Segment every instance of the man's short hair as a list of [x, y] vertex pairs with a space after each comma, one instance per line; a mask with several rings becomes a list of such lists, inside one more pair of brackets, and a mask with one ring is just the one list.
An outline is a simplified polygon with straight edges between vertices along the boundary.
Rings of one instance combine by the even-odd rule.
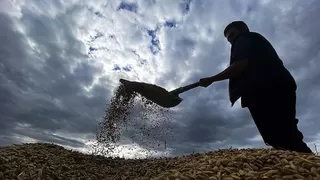
[[225, 30], [224, 31], [224, 35], [226, 38], [226, 33], [230, 28], [235, 27], [237, 30], [242, 31], [249, 31], [249, 29], [246, 23], [242, 21], [234, 21], [232, 22], [226, 26]]

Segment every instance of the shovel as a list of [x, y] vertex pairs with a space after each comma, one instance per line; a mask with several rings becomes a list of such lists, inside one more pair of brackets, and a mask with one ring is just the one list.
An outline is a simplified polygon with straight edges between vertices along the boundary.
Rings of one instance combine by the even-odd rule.
[[180, 94], [184, 92], [197, 87], [201, 84], [198, 82], [182, 87], [180, 87], [174, 90], [170, 91], [170, 92], [163, 88], [153, 84], [150, 84], [141, 82], [129, 81], [124, 79], [120, 79], [120, 81], [126, 88], [136, 92], [143, 96], [149, 100], [157, 104], [162, 107], [169, 108], [176, 106], [181, 103], [183, 99], [179, 97], [179, 93]]

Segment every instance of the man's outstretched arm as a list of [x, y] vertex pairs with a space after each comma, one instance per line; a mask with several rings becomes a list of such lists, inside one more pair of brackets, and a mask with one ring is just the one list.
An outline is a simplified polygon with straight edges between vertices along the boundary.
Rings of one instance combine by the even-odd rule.
[[216, 81], [220, 81], [228, 79], [237, 77], [238, 76], [245, 70], [249, 63], [249, 59], [253, 51], [253, 48], [251, 40], [245, 36], [242, 36], [237, 40], [234, 45], [231, 59], [232, 58], [234, 62], [227, 68], [223, 71], [216, 75], [209, 77], [201, 79], [200, 78], [200, 82], [201, 86], [206, 87]]
[[248, 65], [248, 60], [246, 59], [241, 59], [243, 60], [236, 61], [233, 63], [227, 68], [223, 71], [216, 75], [210, 77], [204, 78], [199, 81], [201, 86], [206, 87], [210, 85], [214, 82], [217, 81], [221, 81], [227, 79], [233, 78], [239, 76], [245, 69]]
[[211, 77], [212, 80], [215, 81], [220, 81], [228, 79], [237, 77], [238, 76], [244, 71], [248, 64], [248, 60], [247, 59], [243, 59], [245, 60], [236, 61], [233, 63], [227, 68], [218, 74]]

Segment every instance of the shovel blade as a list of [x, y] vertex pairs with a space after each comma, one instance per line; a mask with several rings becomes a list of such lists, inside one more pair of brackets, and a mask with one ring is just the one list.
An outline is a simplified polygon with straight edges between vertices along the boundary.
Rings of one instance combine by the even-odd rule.
[[138, 93], [147, 99], [162, 107], [169, 108], [176, 106], [181, 103], [182, 99], [177, 95], [174, 95], [169, 92], [163, 88], [155, 85], [146, 83], [140, 82], [129, 81], [124, 79], [120, 79], [120, 82], [127, 88], [133, 91]]

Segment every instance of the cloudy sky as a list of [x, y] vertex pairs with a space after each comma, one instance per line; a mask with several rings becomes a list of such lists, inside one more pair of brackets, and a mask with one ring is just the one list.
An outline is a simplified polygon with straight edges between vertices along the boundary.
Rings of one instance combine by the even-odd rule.
[[[0, 0], [0, 146], [6, 146], [13, 143], [32, 142], [53, 142], [71, 148], [85, 150], [89, 141], [94, 139], [94, 131], [104, 112], [120, 78], [157, 84], [169, 90], [198, 81], [201, 78], [218, 73], [228, 65], [230, 46], [223, 36], [223, 30], [228, 23], [235, 20], [243, 20], [248, 24], [251, 30], [261, 33], [272, 43], [287, 67], [296, 79], [298, 85], [297, 98], [297, 116], [300, 120], [299, 128], [304, 133], [306, 142], [314, 151], [314, 143], [320, 144], [319, 118], [320, 82], [320, 61], [319, 40], [320, 22], [316, 19], [320, 14], [320, 4], [315, 0], [302, 1], [298, 0], [181, 0], [138, 0], [134, 1], [106, 0], [85, 1], [81, 0]], [[227, 81], [216, 83], [207, 88], [198, 88], [180, 95], [185, 100], [176, 108], [172, 109], [170, 120], [160, 124], [159, 128], [170, 128], [172, 138], [167, 143], [167, 149], [157, 149], [171, 155], [178, 155], [196, 151], [201, 152], [215, 149], [231, 148], [265, 147], [247, 109], [242, 109], [238, 102], [232, 109], [228, 100]], [[119, 154], [129, 157], [135, 156], [129, 153], [130, 142], [134, 141], [138, 148], [133, 152], [143, 156], [142, 150], [148, 145], [127, 136], [121, 145], [124, 149]], [[154, 136], [156, 141], [162, 142], [167, 137]], [[145, 120], [139, 124], [149, 124]]]

